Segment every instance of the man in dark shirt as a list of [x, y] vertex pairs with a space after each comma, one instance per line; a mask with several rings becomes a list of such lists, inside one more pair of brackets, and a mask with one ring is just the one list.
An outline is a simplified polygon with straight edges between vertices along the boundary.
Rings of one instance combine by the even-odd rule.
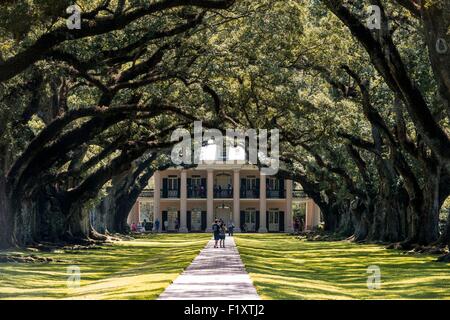
[[217, 218], [212, 226], [212, 229], [215, 242], [214, 248], [218, 248], [218, 242], [220, 239], [220, 228]]

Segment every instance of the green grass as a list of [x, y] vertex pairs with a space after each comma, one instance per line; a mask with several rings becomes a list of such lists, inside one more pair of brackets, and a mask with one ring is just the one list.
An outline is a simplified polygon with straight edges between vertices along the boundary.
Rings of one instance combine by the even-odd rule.
[[[433, 262], [437, 256], [423, 255], [410, 255], [394, 250], [388, 250], [381, 246], [343, 242], [315, 242], [301, 241], [291, 236], [276, 234], [252, 234], [246, 235], [242, 234], [235, 237], [241, 257], [259, 293], [263, 299], [443, 299], [450, 299], [450, 264]], [[367, 284], [368, 275], [367, 268], [371, 265], [379, 266], [381, 270], [381, 289], [368, 289]]]
[[[0, 263], [0, 299], [154, 299], [188, 266], [210, 238], [210, 234], [163, 234], [130, 241], [122, 241], [98, 250], [87, 250], [70, 253], [59, 252], [47, 253], [38, 253], [39, 256], [60, 260], [64, 262], [36, 263]], [[81, 272], [81, 280], [80, 287], [71, 289], [67, 287], [67, 267], [72, 265], [80, 266]], [[31, 254], [24, 251], [10, 251], [14, 253]]]

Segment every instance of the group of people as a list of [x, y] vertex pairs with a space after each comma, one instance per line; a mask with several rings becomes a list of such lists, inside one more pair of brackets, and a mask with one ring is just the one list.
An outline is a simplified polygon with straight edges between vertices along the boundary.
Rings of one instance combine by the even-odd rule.
[[159, 227], [160, 223], [158, 219], [156, 219], [154, 225], [152, 222], [148, 222], [145, 218], [144, 221], [140, 223], [137, 223], [133, 222], [130, 227], [131, 228], [131, 232], [139, 233], [140, 232], [149, 232], [153, 230], [154, 228], [157, 233], [159, 231]]
[[227, 234], [227, 231], [229, 236], [233, 236], [235, 226], [231, 221], [227, 227], [226, 225], [222, 219], [216, 219], [213, 224], [212, 227], [213, 234], [215, 242], [214, 248], [225, 248], [225, 244], [226, 232]]
[[197, 186], [199, 185], [195, 185], [193, 186], [189, 185], [188, 188], [188, 190], [189, 196], [198, 197], [206, 197], [206, 191], [204, 186], [203, 185]]
[[214, 194], [223, 196], [223, 191], [225, 191], [228, 196], [232, 196], [232, 188], [231, 184], [228, 184], [226, 188], [224, 188], [220, 185], [215, 185], [214, 188]]

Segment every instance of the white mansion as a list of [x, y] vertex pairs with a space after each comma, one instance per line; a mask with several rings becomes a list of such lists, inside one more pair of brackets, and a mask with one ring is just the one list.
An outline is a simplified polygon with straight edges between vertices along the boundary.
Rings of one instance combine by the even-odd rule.
[[172, 168], [162, 171], [156, 171], [149, 183], [149, 188], [143, 191], [133, 208], [128, 218], [128, 223], [142, 223], [144, 219], [148, 222], [160, 221], [159, 231], [166, 232], [201, 232], [210, 231], [214, 219], [220, 218], [226, 223], [233, 222], [236, 232], [294, 232], [295, 219], [302, 221], [301, 226], [304, 230], [311, 230], [320, 224], [320, 208], [300, 190], [296, 190], [292, 180], [282, 179], [262, 174], [258, 167], [239, 160], [217, 161], [207, 163], [202, 162], [194, 169]]

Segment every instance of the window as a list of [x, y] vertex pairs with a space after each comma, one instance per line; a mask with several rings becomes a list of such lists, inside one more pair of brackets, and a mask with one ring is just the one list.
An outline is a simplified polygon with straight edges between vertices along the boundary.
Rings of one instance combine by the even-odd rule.
[[267, 188], [270, 190], [279, 190], [279, 179], [271, 177], [267, 179]]
[[169, 176], [168, 179], [168, 190], [178, 190], [178, 177], [176, 176]]
[[269, 224], [278, 224], [279, 222], [279, 212], [276, 210], [271, 210], [269, 213]]
[[256, 210], [254, 209], [247, 209], [245, 212], [245, 223], [250, 224], [254, 224], [256, 221]]
[[147, 222], [149, 222], [153, 221], [153, 203], [149, 202], [140, 202], [140, 216], [139, 220], [144, 222], [144, 218]]
[[219, 174], [216, 176], [215, 183], [217, 186], [226, 187], [230, 184], [231, 184], [231, 177], [229, 174], [221, 173], [223, 174]]
[[248, 176], [246, 179], [246, 190], [256, 190], [256, 177], [252, 176]]
[[191, 179], [192, 183], [192, 187], [200, 187], [201, 185], [201, 177], [199, 176], [193, 176], [191, 177], [192, 181]]

